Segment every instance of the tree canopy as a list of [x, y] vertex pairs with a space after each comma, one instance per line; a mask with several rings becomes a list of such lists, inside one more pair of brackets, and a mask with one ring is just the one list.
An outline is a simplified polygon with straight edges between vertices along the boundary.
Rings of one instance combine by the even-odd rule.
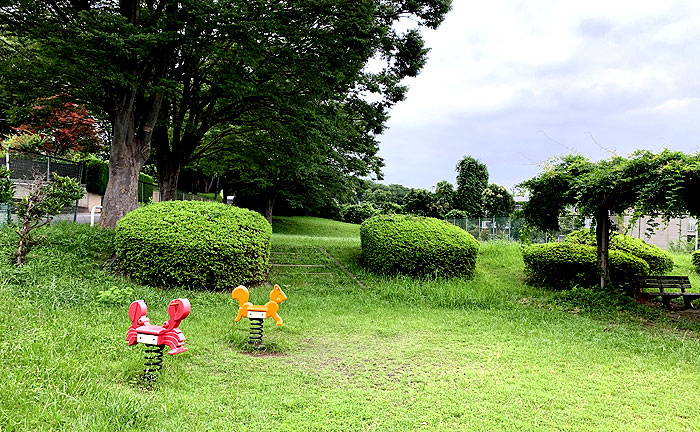
[[[102, 146], [97, 122], [91, 116], [86, 108], [70, 101], [70, 98], [55, 96], [36, 100], [32, 107], [19, 116], [21, 124], [13, 129], [23, 134], [37, 135], [38, 140], [24, 139], [22, 135], [17, 135], [9, 139], [9, 145], [25, 150], [33, 151], [52, 156], [64, 156], [68, 153], [82, 152], [91, 153], [99, 151]], [[23, 143], [30, 144], [28, 148], [24, 148]]]
[[[265, 129], [260, 120], [279, 116], [289, 118], [294, 112], [285, 111], [290, 100], [303, 100], [307, 107], [354, 106], [349, 111], [352, 121], [345, 122], [367, 136], [380, 133], [386, 118], [386, 110], [404, 97], [405, 87], [399, 83], [403, 77], [416, 75], [425, 62], [427, 52], [417, 28], [437, 28], [450, 8], [450, 0], [274, 1], [210, 0], [184, 1], [166, 0], [142, 2], [135, 0], [76, 1], [0, 0], [0, 32], [15, 44], [10, 46], [13, 65], [2, 81], [36, 98], [66, 91], [93, 111], [101, 110], [112, 122], [110, 173], [100, 225], [113, 227], [121, 216], [136, 207], [138, 172], [151, 154], [151, 140], [158, 125], [162, 128], [156, 150], [160, 172], [174, 174], [187, 163], [207, 133], [215, 126], [229, 126], [234, 133]], [[394, 24], [405, 17], [413, 21], [417, 27], [401, 33]], [[384, 60], [384, 66], [370, 73], [365, 67], [372, 58]], [[319, 107], [314, 115], [324, 115]]]
[[513, 197], [504, 186], [493, 183], [487, 186], [482, 193], [482, 203], [485, 215], [491, 217], [507, 217], [515, 210], [515, 202]]

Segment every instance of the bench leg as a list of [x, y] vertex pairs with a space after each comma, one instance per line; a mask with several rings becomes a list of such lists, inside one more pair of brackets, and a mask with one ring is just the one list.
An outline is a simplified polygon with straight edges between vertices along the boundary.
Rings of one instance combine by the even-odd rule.
[[695, 308], [692, 302], [692, 299], [688, 298], [684, 298], [684, 304], [686, 309], [695, 309]]
[[665, 296], [662, 296], [662, 302], [665, 307], [670, 310], [672, 309], [670, 303], [671, 299]]
[[640, 304], [645, 304], [647, 303], [647, 299], [642, 295], [642, 291], [638, 289], [636, 292], [637, 302]]

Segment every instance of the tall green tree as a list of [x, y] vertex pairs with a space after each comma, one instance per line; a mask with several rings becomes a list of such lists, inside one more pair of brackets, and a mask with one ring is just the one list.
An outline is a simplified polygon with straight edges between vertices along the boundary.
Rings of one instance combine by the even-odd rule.
[[125, 213], [137, 207], [137, 188], [139, 171], [150, 154], [150, 143], [164, 95], [174, 87], [167, 79], [167, 71], [173, 67], [174, 53], [198, 39], [190, 35], [198, 33], [200, 38], [213, 37], [209, 25], [213, 20], [231, 21], [233, 17], [214, 12], [225, 2], [205, 1], [144, 1], [134, 0], [104, 1], [45, 1], [32, 0], [4, 1], [0, 2], [0, 31], [19, 40], [32, 60], [22, 64], [22, 74], [32, 76], [37, 89], [45, 96], [65, 92], [89, 106], [93, 112], [99, 110], [107, 115], [112, 126], [109, 177], [100, 224], [112, 228]]
[[482, 193], [482, 202], [485, 215], [491, 217], [507, 217], [515, 210], [515, 202], [512, 194], [503, 186], [492, 183], [487, 186]]
[[350, 107], [342, 104], [334, 106], [319, 104], [317, 110], [297, 110], [294, 115], [285, 119], [281, 113], [265, 120], [255, 120], [261, 127], [256, 130], [242, 129], [239, 133], [220, 140], [223, 150], [206, 159], [211, 167], [213, 158], [218, 161], [217, 171], [225, 173], [237, 203], [260, 210], [271, 221], [274, 206], [282, 200], [286, 207], [303, 211], [313, 211], [322, 207], [347, 201], [343, 196], [350, 195], [353, 178], [379, 174], [382, 162], [376, 155], [378, 147], [372, 134], [366, 136], [366, 130], [346, 123], [356, 121], [349, 111]]
[[425, 189], [414, 189], [412, 188], [404, 199], [405, 203], [404, 208], [405, 213], [431, 217], [440, 217], [440, 212], [433, 193]]
[[[179, 170], [196, 159], [240, 150], [226, 146], [241, 139], [224, 139], [230, 135], [252, 135], [274, 125], [276, 129], [267, 131], [268, 135], [290, 135], [281, 128], [303, 127], [313, 128], [318, 142], [330, 147], [328, 154], [351, 160], [323, 161], [356, 172], [375, 171], [378, 164], [376, 135], [382, 132], [389, 108], [404, 97], [405, 87], [399, 83], [405, 76], [415, 76], [425, 63], [427, 50], [417, 29], [399, 33], [393, 24], [399, 19], [411, 18], [421, 27], [435, 28], [449, 9], [449, 0], [362, 2], [322, 0], [311, 3], [302, 1], [253, 3], [248, 5], [244, 16], [255, 15], [252, 26], [244, 34], [249, 43], [232, 45], [227, 39], [189, 51], [179, 50], [178, 68], [173, 71], [172, 78], [183, 90], [169, 95], [164, 102], [164, 113], [153, 140], [158, 166], [159, 183], [165, 199], [174, 195]], [[365, 67], [370, 59], [384, 59], [384, 68], [371, 74]], [[310, 117], [313, 124], [300, 125], [294, 119]], [[290, 152], [279, 148], [280, 157]], [[285, 144], [283, 139], [276, 144], [278, 148]], [[365, 97], [373, 94], [371, 104]], [[341, 142], [341, 149], [331, 148]], [[321, 121], [324, 127], [315, 127]]]
[[[374, 203], [393, 203], [400, 206], [404, 204], [404, 199], [410, 189], [404, 186], [397, 184], [393, 184], [387, 185], [368, 180], [363, 180], [359, 179], [355, 182], [357, 186], [351, 185], [354, 189], [354, 193], [358, 199], [352, 201], [352, 203], [362, 202], [366, 201]], [[377, 200], [373, 197], [380, 196], [382, 199]]]
[[579, 155], [568, 155], [552, 161], [542, 174], [519, 185], [529, 191], [529, 200], [524, 204], [523, 213], [528, 224], [547, 231], [557, 230], [559, 226], [559, 216], [564, 213], [567, 206], [576, 206], [582, 214], [593, 215], [596, 221], [596, 239], [601, 278], [601, 288], [609, 284], [608, 250], [612, 225], [610, 219], [611, 215], [632, 211], [636, 218], [645, 215], [658, 215], [668, 218], [685, 214], [700, 215], [700, 201], [696, 192], [700, 186], [700, 154], [687, 155], [680, 152], [665, 150], [658, 153], [646, 151], [637, 151], [627, 158], [617, 156], [610, 159], [593, 162]]
[[[158, 147], [164, 183], [172, 183], [167, 174], [181, 168], [183, 159], [179, 146], [189, 154], [213, 123], [224, 118], [228, 121], [259, 107], [282, 106], [289, 94], [302, 98], [317, 85], [334, 95], [341, 94], [352, 88], [357, 96], [367, 92], [387, 95], [377, 105], [402, 99], [405, 88], [398, 83], [402, 77], [415, 75], [424, 63], [426, 51], [418, 30], [397, 33], [393, 24], [403, 18], [413, 19], [421, 26], [436, 28], [450, 7], [450, 0], [279, 1], [207, 0], [124, 0], [80, 1], [0, 0], [0, 33], [17, 41], [25, 52], [16, 57], [15, 82], [48, 96], [60, 90], [68, 92], [79, 101], [101, 109], [109, 118], [113, 128], [110, 158], [110, 177], [100, 224], [113, 227], [119, 218], [136, 206], [138, 172], [150, 155], [152, 138], [162, 107], [167, 109], [169, 121], [166, 126], [175, 139]], [[376, 74], [359, 73], [368, 60], [375, 57], [388, 60], [388, 66]], [[297, 74], [305, 71], [287, 65], [303, 65], [308, 60], [310, 68], [303, 80], [314, 80], [299, 87]], [[224, 87], [217, 85], [223, 73], [234, 75], [237, 79], [223, 81]], [[315, 58], [328, 59], [324, 68], [316, 67]], [[28, 86], [25, 77], [34, 78]]]
[[438, 212], [442, 218], [448, 212], [454, 208], [455, 196], [455, 192], [454, 188], [452, 184], [444, 180], [437, 183], [434, 194], [435, 203], [438, 208]]
[[483, 216], [482, 193], [487, 186], [489, 176], [487, 166], [471, 156], [466, 156], [457, 163], [456, 169], [457, 173], [456, 208], [467, 212], [468, 217], [478, 217]]

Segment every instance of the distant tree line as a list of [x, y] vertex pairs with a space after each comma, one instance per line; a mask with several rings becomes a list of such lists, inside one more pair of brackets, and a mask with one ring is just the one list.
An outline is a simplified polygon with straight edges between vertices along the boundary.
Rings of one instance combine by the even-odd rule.
[[489, 173], [486, 166], [474, 158], [466, 156], [457, 163], [456, 169], [457, 175], [456, 186], [444, 180], [437, 183], [431, 190], [410, 188], [395, 184], [385, 185], [370, 181], [359, 181], [351, 200], [341, 204], [338, 209], [337, 219], [357, 224], [378, 213], [405, 213], [445, 219], [458, 219], [482, 217], [508, 217], [515, 210], [515, 202], [512, 194], [503, 186], [488, 182]]

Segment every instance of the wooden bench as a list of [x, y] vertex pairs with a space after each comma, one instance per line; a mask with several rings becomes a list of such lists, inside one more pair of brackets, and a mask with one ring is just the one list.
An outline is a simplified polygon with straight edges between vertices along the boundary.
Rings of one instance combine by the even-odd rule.
[[671, 309], [670, 301], [676, 298], [683, 297], [685, 308], [689, 308], [694, 309], [693, 300], [700, 298], [700, 293], [687, 292], [692, 288], [688, 276], [643, 276], [626, 285], [636, 293], [637, 299], [640, 303], [645, 303], [649, 300], [660, 296], [662, 302], [667, 309]]

